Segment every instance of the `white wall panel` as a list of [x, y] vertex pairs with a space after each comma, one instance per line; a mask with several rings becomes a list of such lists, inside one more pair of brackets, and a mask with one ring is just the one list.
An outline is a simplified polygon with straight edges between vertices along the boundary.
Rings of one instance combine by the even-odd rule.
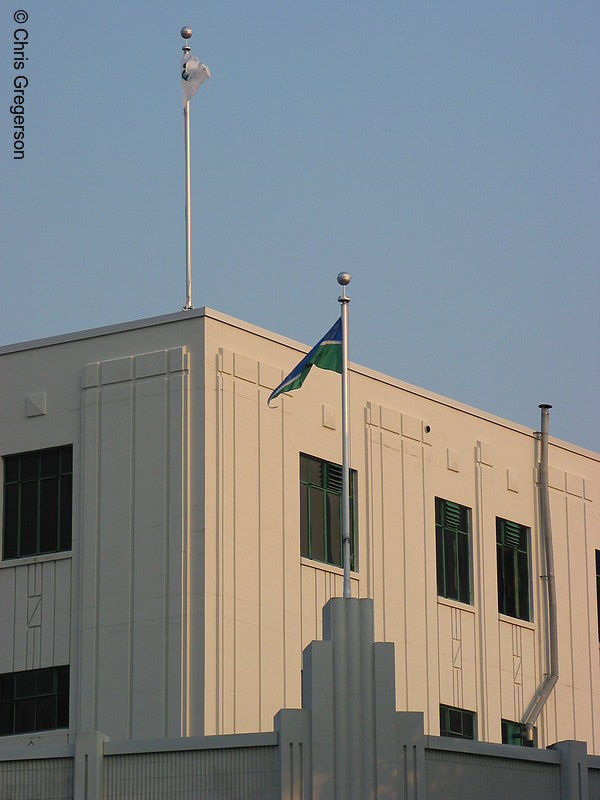
[[[112, 383], [102, 387], [100, 432], [99, 516], [101, 521], [99, 530], [97, 652], [95, 665], [97, 689], [97, 714], [94, 729], [110, 732], [111, 737], [129, 739], [131, 728], [131, 656], [130, 647], [132, 640], [130, 598], [133, 567], [132, 552], [132, 409], [133, 397], [131, 380], [120, 383]], [[109, 362], [101, 371], [111, 377], [119, 375], [130, 366], [130, 359], [124, 359], [124, 365]]]
[[0, 673], [12, 672], [14, 664], [15, 610], [16, 569], [12, 566], [0, 568], [0, 607], [2, 611], [0, 615]]
[[[592, 704], [590, 700], [592, 689], [589, 665], [586, 659], [576, 658], [574, 654], [584, 651], [589, 636], [588, 615], [581, 612], [587, 605], [590, 592], [587, 585], [588, 572], [585, 567], [588, 558], [585, 537], [584, 521], [583, 480], [577, 480], [572, 488], [573, 494], [566, 494], [567, 536], [569, 576], [569, 586], [570, 641], [566, 645], [573, 655], [572, 663], [573, 685], [573, 710], [575, 739], [584, 740], [589, 736], [592, 726]], [[567, 480], [567, 493], [569, 490], [569, 480]], [[578, 496], [572, 496], [576, 491]]]
[[444, 603], [438, 603], [438, 643], [437, 647], [439, 680], [438, 694], [440, 703], [450, 706], [454, 705], [453, 651], [452, 644], [452, 614], [455, 609], [451, 605]]
[[407, 562], [407, 551], [411, 546], [411, 537], [408, 533], [405, 521], [405, 498], [402, 491], [404, 462], [403, 461], [400, 435], [394, 431], [381, 430], [379, 443], [380, 469], [380, 479], [373, 485], [377, 487], [387, 487], [388, 491], [377, 491], [377, 501], [382, 507], [380, 524], [373, 533], [372, 541], [374, 545], [373, 560], [377, 565], [376, 572], [380, 578], [373, 583], [374, 592], [379, 595], [381, 610], [381, 628], [380, 636], [383, 641], [404, 641], [406, 628], [406, 606], [411, 604], [411, 598], [407, 595], [405, 583], [398, 578], [405, 573]]
[[71, 617], [70, 613], [71, 565], [70, 555], [61, 554], [23, 559], [4, 563], [0, 569], [0, 618], [0, 672], [20, 671], [70, 663]]
[[428, 652], [428, 627], [426, 587], [426, 551], [425, 538], [434, 533], [426, 531], [424, 522], [423, 469], [421, 445], [404, 438], [402, 455], [403, 461], [403, 498], [404, 512], [403, 519], [405, 546], [404, 580], [406, 601], [406, 676], [397, 673], [397, 684], [401, 685], [404, 676], [406, 686], [407, 710], [428, 710], [428, 677], [429, 667], [428, 658], [435, 655]]
[[235, 606], [234, 614], [235, 632], [235, 719], [236, 731], [250, 731], [255, 729], [259, 718], [259, 697], [260, 681], [259, 658], [260, 636], [259, 623], [260, 575], [258, 474], [259, 470], [257, 363], [234, 354], [235, 375], [234, 382], [234, 447], [235, 459], [233, 475], [234, 487], [234, 590]]
[[[39, 612], [40, 634], [40, 662], [45, 664], [58, 662], [54, 662], [56, 636], [55, 631], [56, 613], [55, 609], [56, 587], [56, 567], [59, 562], [50, 561], [41, 564], [41, 578]], [[70, 575], [67, 583], [70, 585]], [[70, 663], [68, 660], [61, 663]], [[70, 634], [69, 626], [67, 630]]]
[[475, 610], [460, 609], [461, 637], [461, 673], [464, 708], [477, 711], [477, 676], [479, 671], [476, 659], [476, 615]]
[[122, 739], [182, 735], [187, 728], [189, 711], [184, 687], [191, 680], [183, 645], [190, 633], [183, 629], [189, 604], [186, 576], [187, 544], [187, 463], [183, 456], [187, 434], [187, 359], [182, 348], [110, 360], [86, 367], [84, 379], [82, 485], [83, 511], [81, 653], [81, 725]]

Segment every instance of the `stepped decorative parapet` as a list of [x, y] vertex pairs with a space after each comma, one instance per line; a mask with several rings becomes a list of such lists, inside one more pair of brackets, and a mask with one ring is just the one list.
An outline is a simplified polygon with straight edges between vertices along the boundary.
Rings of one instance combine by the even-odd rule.
[[351, 800], [400, 797], [412, 800], [419, 796], [418, 776], [424, 776], [425, 742], [422, 713], [396, 712], [395, 691], [394, 646], [390, 643], [374, 643], [373, 600], [333, 598], [323, 608], [323, 641], [313, 642], [305, 649], [303, 656], [303, 708], [299, 710], [281, 710], [275, 718], [275, 726], [279, 733], [282, 800], [297, 800], [302, 798]]

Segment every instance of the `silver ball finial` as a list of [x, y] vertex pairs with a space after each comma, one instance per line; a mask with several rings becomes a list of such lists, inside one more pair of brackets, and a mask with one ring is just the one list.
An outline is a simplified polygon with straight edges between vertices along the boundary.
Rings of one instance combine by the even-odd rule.
[[180, 33], [181, 37], [185, 39], [190, 39], [192, 35], [192, 31], [191, 27], [187, 26], [185, 26], [181, 29]]
[[349, 273], [345, 272], [340, 272], [337, 276], [337, 280], [338, 284], [342, 286], [346, 286], [350, 283], [351, 279], [351, 277]]

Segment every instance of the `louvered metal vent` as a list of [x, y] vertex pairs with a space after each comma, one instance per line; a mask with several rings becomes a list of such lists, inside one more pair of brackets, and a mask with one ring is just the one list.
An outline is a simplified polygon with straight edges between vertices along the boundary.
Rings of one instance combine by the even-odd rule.
[[327, 477], [328, 489], [342, 493], [343, 476], [341, 465], [328, 464], [328, 475]]
[[444, 501], [444, 526], [459, 529], [461, 520], [461, 510], [458, 504], [448, 501]]
[[505, 545], [517, 549], [521, 547], [521, 527], [519, 524], [505, 520], [503, 523], [504, 533], [504, 541]]

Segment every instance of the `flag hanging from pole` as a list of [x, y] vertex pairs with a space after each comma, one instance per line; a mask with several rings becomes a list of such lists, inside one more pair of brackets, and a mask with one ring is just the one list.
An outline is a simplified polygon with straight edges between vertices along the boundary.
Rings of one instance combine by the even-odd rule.
[[340, 318], [312, 349], [274, 390], [268, 398], [268, 405], [280, 394], [294, 390], [301, 387], [313, 365], [323, 369], [342, 373], [342, 326]]
[[185, 108], [187, 103], [194, 95], [201, 84], [206, 80], [210, 78], [210, 72], [207, 66], [199, 62], [199, 58], [189, 53], [185, 53], [182, 59], [181, 66], [181, 70], [183, 97], [183, 104]]

